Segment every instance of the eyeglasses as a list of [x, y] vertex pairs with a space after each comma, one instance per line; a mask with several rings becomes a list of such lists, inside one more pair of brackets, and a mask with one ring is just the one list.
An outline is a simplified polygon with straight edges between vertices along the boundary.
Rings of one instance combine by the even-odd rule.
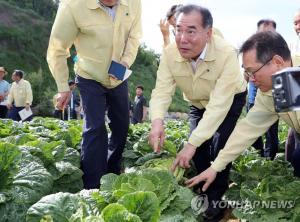
[[203, 32], [205, 31], [199, 31], [195, 29], [191, 29], [183, 30], [180, 28], [176, 27], [175, 32], [175, 36], [179, 36], [181, 37], [184, 33], [185, 35], [185, 36], [191, 39], [195, 38], [198, 34]]
[[266, 61], [263, 65], [256, 70], [251, 72], [251, 71], [244, 70], [244, 76], [248, 77], [249, 78], [254, 78], [255, 73], [256, 73], [260, 70], [266, 65], [274, 58], [272, 56], [270, 59]]

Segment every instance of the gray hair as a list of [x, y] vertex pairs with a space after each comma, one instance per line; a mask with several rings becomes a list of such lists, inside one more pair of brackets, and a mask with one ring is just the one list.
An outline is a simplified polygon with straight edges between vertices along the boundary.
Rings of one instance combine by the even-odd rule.
[[198, 5], [191, 4], [187, 4], [180, 7], [176, 10], [176, 18], [182, 13], [186, 15], [190, 14], [191, 12], [195, 11], [201, 15], [202, 19], [202, 27], [205, 28], [212, 27], [213, 25], [213, 20], [212, 16], [210, 12], [207, 8], [202, 7]]

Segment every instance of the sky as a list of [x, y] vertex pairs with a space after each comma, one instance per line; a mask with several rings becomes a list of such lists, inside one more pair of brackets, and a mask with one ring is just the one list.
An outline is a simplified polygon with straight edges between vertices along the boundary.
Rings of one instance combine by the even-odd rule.
[[142, 11], [143, 37], [142, 41], [149, 49], [153, 49], [157, 53], [161, 53], [163, 42], [161, 33], [159, 27], [159, 22], [161, 18], [164, 18], [166, 13], [171, 6], [175, 4], [183, 4], [192, 3], [204, 6], [210, 10], [214, 20], [214, 27], [218, 28], [223, 34], [225, 39], [238, 48], [242, 43], [256, 31], [256, 24], [260, 19], [269, 18], [274, 20], [277, 24], [277, 31], [284, 37], [288, 44], [296, 41], [297, 37], [293, 25], [293, 18], [297, 10], [300, 9], [300, 0], [218, 0], [142, 0]]

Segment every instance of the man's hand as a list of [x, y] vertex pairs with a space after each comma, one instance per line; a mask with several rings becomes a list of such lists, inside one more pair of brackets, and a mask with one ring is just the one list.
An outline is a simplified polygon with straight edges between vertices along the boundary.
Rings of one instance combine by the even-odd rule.
[[119, 62], [126, 67], [128, 69], [129, 69], [129, 65], [125, 62], [123, 61]]
[[176, 158], [172, 165], [171, 169], [174, 173], [175, 170], [178, 165], [182, 168], [189, 168], [190, 166], [190, 161], [194, 155], [197, 147], [196, 147], [191, 144], [187, 143], [183, 146], [185, 147], [178, 153]]
[[154, 152], [158, 152], [159, 153], [161, 148], [163, 145], [165, 137], [164, 129], [163, 124], [163, 120], [161, 119], [156, 119], [152, 121], [152, 126], [151, 130], [149, 134], [149, 142], [150, 144], [153, 148]]
[[213, 168], [210, 167], [204, 171], [200, 174], [186, 181], [185, 184], [188, 186], [186, 187], [191, 187], [203, 181], [205, 181], [205, 183], [202, 188], [202, 190], [203, 192], [207, 190], [211, 183], [215, 180], [217, 173]]
[[30, 105], [28, 103], [25, 105], [25, 109], [28, 111], [30, 109]]
[[12, 104], [7, 104], [6, 106], [8, 107], [6, 108], [10, 110], [12, 108]]
[[59, 110], [63, 110], [67, 105], [69, 101], [71, 96], [71, 92], [69, 91], [65, 92], [60, 92], [57, 98], [57, 102], [56, 106]]
[[160, 22], [160, 24], [159, 24], [161, 32], [164, 37], [169, 37], [170, 32], [169, 29], [170, 24], [169, 23], [167, 20], [168, 19], [161, 19]]

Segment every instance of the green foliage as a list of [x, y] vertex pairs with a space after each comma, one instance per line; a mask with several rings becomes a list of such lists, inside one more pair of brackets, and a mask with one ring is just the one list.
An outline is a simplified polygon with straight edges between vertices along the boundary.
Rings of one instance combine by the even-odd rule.
[[55, 0], [51, 1], [47, 0], [6, 0], [7, 2], [20, 8], [32, 10], [36, 12], [38, 14], [46, 19], [53, 19], [56, 13], [57, 5], [58, 7], [59, 0]]
[[[145, 144], [150, 127], [149, 123], [135, 125], [130, 128], [124, 160], [129, 159], [134, 160], [132, 167], [120, 175], [110, 174], [104, 175], [101, 179], [100, 190], [83, 190], [76, 194], [60, 193], [42, 198], [44, 196], [58, 191], [76, 192], [82, 189], [81, 173], [79, 169], [79, 154], [76, 150], [81, 132], [79, 121], [70, 121], [66, 122], [55, 119], [45, 118], [36, 118], [32, 121], [21, 124], [6, 120], [0, 120], [1, 137], [0, 142], [10, 142], [18, 145], [9, 147], [12, 152], [14, 147], [20, 151], [22, 156], [17, 155], [13, 158], [3, 158], [11, 164], [0, 164], [15, 167], [11, 174], [11, 186], [5, 185], [0, 194], [0, 221], [12, 221], [11, 218], [17, 221], [24, 221], [24, 216], [28, 208], [27, 221], [65, 221], [76, 222], [99, 221], [189, 221], [194, 222], [198, 220], [191, 210], [191, 200], [194, 195], [192, 191], [178, 184], [184, 170], [178, 168], [173, 176], [169, 170], [175, 155], [180, 149], [189, 131], [186, 121], [170, 121], [165, 125], [167, 141], [162, 149], [169, 150], [157, 155]], [[281, 204], [281, 208], [264, 207], [249, 205], [235, 207], [233, 213], [236, 217], [254, 221], [298, 221], [300, 213], [299, 189], [300, 185], [300, 180], [294, 177], [290, 164], [284, 161], [283, 156], [279, 155], [272, 161], [259, 157], [256, 151], [249, 150], [233, 163], [233, 169], [230, 175], [231, 179], [235, 184], [226, 194], [225, 199], [232, 201], [264, 203], [271, 201], [277, 201]], [[279, 201], [292, 201], [287, 205]], [[70, 144], [73, 148], [65, 146]]]
[[[140, 168], [140, 169], [144, 169], [148, 168], [160, 170], [170, 171], [172, 165], [175, 159], [175, 157], [170, 157], [168, 158], [163, 158], [151, 159], [145, 162]], [[173, 174], [178, 182], [179, 181], [183, 178], [183, 176], [185, 171], [186, 170], [178, 166], [175, 170]]]
[[190, 190], [177, 184], [174, 177], [168, 172], [164, 170], [145, 169], [140, 171], [118, 175], [112, 174], [104, 175], [101, 179], [101, 185], [100, 190], [84, 190], [74, 195], [66, 193], [58, 193], [44, 197], [30, 208], [27, 213], [27, 221], [38, 221], [42, 219], [45, 221], [67, 221], [74, 222], [97, 221], [106, 221], [110, 222], [115, 221], [136, 221], [140, 222], [143, 221], [156, 222], [160, 221], [160, 215], [164, 218], [177, 217], [190, 218], [186, 221], [196, 221], [194, 216], [189, 212], [191, 199], [195, 196]]
[[139, 192], [134, 192], [123, 196], [118, 202], [124, 206], [130, 212], [137, 215], [143, 221], [155, 222], [158, 221], [160, 216], [159, 203], [157, 196], [153, 192], [149, 191], [137, 191]]
[[50, 195], [44, 197], [38, 202], [32, 206], [30, 208], [27, 213], [26, 220], [26, 221], [31, 222], [40, 222], [41, 219], [45, 219], [47, 215], [49, 221], [50, 217], [53, 221], [68, 222], [68, 218], [72, 216], [73, 213], [75, 213], [79, 206], [79, 201], [80, 199], [75, 195], [67, 193], [59, 193]]
[[175, 121], [171, 120], [167, 122], [165, 128], [166, 138], [162, 148], [162, 152], [158, 153], [154, 153], [152, 148], [148, 142], [148, 136], [150, 129], [150, 124], [146, 123], [133, 125], [130, 126], [125, 149], [123, 153], [123, 165], [125, 169], [134, 166], [140, 166], [144, 164], [148, 161], [154, 159], [161, 159], [166, 158], [175, 157], [177, 153], [183, 146], [183, 142], [187, 140], [187, 137], [189, 130], [187, 123], [184, 121]]
[[17, 148], [17, 147], [11, 144], [7, 143], [0, 143], [0, 179], [1, 177], [0, 184], [0, 191], [4, 189], [6, 189], [11, 186], [12, 182], [12, 179], [17, 170], [17, 165], [15, 164], [20, 154], [20, 152]]
[[[294, 210], [300, 208], [299, 197], [297, 194], [300, 192], [300, 179], [293, 177], [293, 171], [289, 163], [284, 161], [280, 156], [276, 157], [274, 161], [268, 160], [258, 156], [257, 151], [252, 150], [248, 150], [245, 154], [241, 156], [234, 162], [232, 171], [230, 175], [231, 179], [235, 184], [225, 194], [227, 199], [231, 201], [238, 201], [244, 205], [238, 207], [233, 210], [233, 214], [237, 217], [251, 222], [262, 221], [296, 221], [291, 218], [296, 218], [300, 215], [298, 211]], [[272, 204], [271, 201], [276, 204], [270, 207], [266, 204]], [[264, 202], [267, 207], [262, 206]], [[282, 205], [286, 203], [286, 207]]]
[[50, 193], [52, 188], [53, 179], [50, 173], [44, 168], [42, 164], [37, 162], [33, 161], [29, 163], [21, 163], [22, 167], [20, 167], [20, 171], [18, 173], [14, 178], [13, 184], [12, 193], [14, 193], [14, 202], [17, 204], [25, 204], [23, 203], [29, 204], [29, 206], [37, 201], [42, 197]]
[[46, 82], [45, 75], [47, 75], [48, 74], [44, 73], [42, 69], [40, 69], [36, 72], [33, 72], [29, 74], [26, 78], [31, 84], [33, 95], [34, 100], [33, 101], [34, 111], [37, 115], [44, 116], [52, 116], [53, 106], [52, 102], [52, 98], [54, 93], [54, 87], [51, 88]]
[[114, 203], [109, 205], [103, 210], [101, 215], [104, 221], [105, 222], [142, 222], [142, 221], [137, 215], [130, 213], [123, 205], [116, 203]]
[[[0, 178], [0, 221], [6, 222], [15, 221], [25, 221], [25, 217], [27, 209], [43, 197], [57, 191], [72, 192], [77, 192], [83, 188], [82, 178], [82, 173], [80, 169], [80, 156], [77, 150], [75, 149], [77, 137], [73, 136], [76, 130], [79, 126], [79, 122], [67, 122], [51, 119], [37, 118], [30, 122], [21, 123], [0, 119]], [[66, 146], [66, 142], [75, 146], [72, 148]], [[46, 215], [45, 220], [51, 221], [49, 216]], [[58, 134], [63, 135], [63, 137], [57, 137]], [[62, 139], [67, 137], [68, 141]], [[80, 131], [78, 133], [80, 138]]]
[[[165, 166], [160, 167], [158, 166], [154, 170], [150, 165], [147, 169], [146, 165], [142, 170], [136, 172], [123, 174], [116, 176], [112, 174], [107, 174], [101, 178], [101, 185], [100, 190], [105, 193], [108, 202], [114, 203], [115, 202], [121, 203], [124, 201], [120, 201], [127, 199], [129, 194], [133, 194], [138, 191], [145, 192], [151, 192], [155, 193], [158, 199], [159, 207], [161, 215], [163, 216], [166, 209], [174, 209], [173, 205], [176, 205], [178, 215], [182, 214], [186, 209], [190, 207], [190, 202], [193, 196], [192, 192], [186, 188], [179, 186], [176, 181], [174, 176], [163, 167]], [[127, 206], [126, 208], [131, 212], [132, 212]], [[142, 221], [150, 221], [149, 219]]]

